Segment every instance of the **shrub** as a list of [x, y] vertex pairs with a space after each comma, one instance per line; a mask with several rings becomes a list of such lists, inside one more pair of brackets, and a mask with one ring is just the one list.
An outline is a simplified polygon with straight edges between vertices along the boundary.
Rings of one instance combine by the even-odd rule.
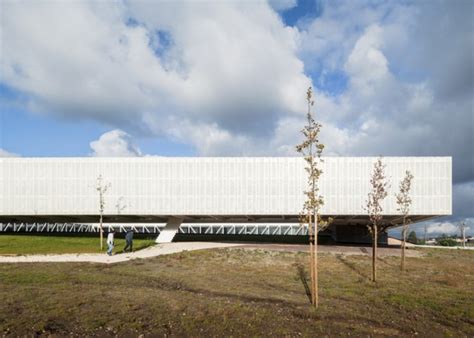
[[418, 244], [418, 239], [415, 231], [411, 231], [408, 236], [407, 241], [413, 244]]
[[452, 238], [445, 237], [437, 239], [437, 245], [444, 246], [456, 246], [457, 244], [456, 240]]

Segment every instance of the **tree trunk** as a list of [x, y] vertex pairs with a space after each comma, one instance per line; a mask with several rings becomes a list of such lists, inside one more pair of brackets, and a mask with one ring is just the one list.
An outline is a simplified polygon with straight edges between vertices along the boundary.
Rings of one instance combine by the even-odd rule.
[[466, 243], [465, 236], [465, 226], [463, 223], [462, 228], [462, 239], [463, 243], [461, 244], [463, 244], [463, 248], [465, 248], [465, 241]]
[[100, 217], [100, 249], [102, 252], [103, 248], [103, 225], [102, 227], [103, 217], [101, 212]]
[[373, 282], [376, 282], [376, 265], [377, 247], [377, 225], [375, 225], [374, 224], [372, 234], [373, 232], [373, 241], [372, 260], [372, 278]]
[[405, 256], [406, 238], [407, 229], [406, 226], [406, 222], [404, 218], [402, 233], [401, 253], [401, 271], [404, 271], [405, 269]]
[[314, 296], [315, 292], [314, 285], [315, 274], [314, 267], [314, 255], [313, 244], [312, 235], [310, 238], [310, 271], [311, 275], [310, 282], [310, 288], [311, 304], [314, 305]]
[[317, 257], [318, 251], [318, 239], [317, 234], [318, 236], [317, 219], [317, 215], [314, 215], [314, 305], [317, 309], [319, 301], [318, 288], [318, 255]]
[[311, 304], [314, 305], [314, 292], [315, 294], [314, 285], [314, 280], [315, 276], [314, 271], [314, 260], [313, 239], [313, 235], [312, 226], [311, 215], [312, 214], [308, 213], [308, 232], [309, 236], [310, 252], [310, 290]]

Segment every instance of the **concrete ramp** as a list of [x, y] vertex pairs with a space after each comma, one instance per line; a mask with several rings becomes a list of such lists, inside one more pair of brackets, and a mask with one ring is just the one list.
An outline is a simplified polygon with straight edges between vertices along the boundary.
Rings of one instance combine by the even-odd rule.
[[179, 218], [171, 218], [173, 219], [169, 219], [166, 225], [161, 231], [159, 235], [156, 240], [156, 243], [171, 243], [174, 237], [178, 231], [180, 226], [183, 221], [183, 219]]

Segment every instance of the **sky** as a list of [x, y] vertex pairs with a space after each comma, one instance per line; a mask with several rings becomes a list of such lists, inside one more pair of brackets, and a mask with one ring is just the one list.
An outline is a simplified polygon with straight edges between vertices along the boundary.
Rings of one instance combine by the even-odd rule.
[[474, 234], [474, 2], [469, 0], [391, 1], [299, 1], [295, 0], [203, 1], [77, 1], [71, 2], [2, 0], [0, 6], [0, 156], [296, 156], [295, 146], [301, 139], [300, 131], [305, 115], [305, 92], [310, 85], [314, 88], [316, 117], [323, 125], [321, 140], [326, 146], [325, 156], [453, 156], [453, 216], [429, 222], [429, 233], [456, 233], [459, 220], [467, 220], [470, 234]]

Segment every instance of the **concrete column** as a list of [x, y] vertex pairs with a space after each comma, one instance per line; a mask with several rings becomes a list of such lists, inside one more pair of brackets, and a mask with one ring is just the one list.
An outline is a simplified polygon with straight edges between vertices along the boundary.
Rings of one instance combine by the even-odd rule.
[[182, 223], [183, 219], [179, 218], [170, 218], [167, 223], [166, 225], [161, 231], [159, 235], [156, 240], [156, 243], [169, 243], [171, 242], [178, 231], [180, 226]]

